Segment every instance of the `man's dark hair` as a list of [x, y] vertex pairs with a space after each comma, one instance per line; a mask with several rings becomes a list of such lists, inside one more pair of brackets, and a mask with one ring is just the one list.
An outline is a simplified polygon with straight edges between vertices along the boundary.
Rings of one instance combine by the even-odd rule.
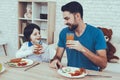
[[82, 19], [83, 17], [83, 8], [81, 4], [75, 1], [71, 1], [73, 2], [67, 3], [68, 4], [64, 5], [61, 7], [61, 11], [65, 12], [63, 11], [69, 11], [71, 13], [80, 13]]
[[37, 25], [33, 23], [31, 23], [27, 25], [24, 30], [24, 35], [25, 41], [30, 41], [30, 36], [32, 33], [34, 29], [36, 29], [40, 31], [40, 27]]

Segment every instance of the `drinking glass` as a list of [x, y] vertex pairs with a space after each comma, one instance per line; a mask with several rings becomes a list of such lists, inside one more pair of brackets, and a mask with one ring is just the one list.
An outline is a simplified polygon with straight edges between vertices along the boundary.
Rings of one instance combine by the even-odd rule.
[[66, 42], [67, 40], [66, 44], [69, 45], [72, 40], [74, 40], [74, 33], [67, 33], [66, 36]]
[[65, 39], [70, 40], [74, 40], [74, 33], [67, 33], [67, 38]]
[[[42, 48], [42, 44], [41, 40], [37, 40], [39, 41], [36, 41], [35, 46], [36, 44], [37, 48]], [[39, 50], [38, 50], [35, 52], [34, 53], [38, 55], [39, 54]]]

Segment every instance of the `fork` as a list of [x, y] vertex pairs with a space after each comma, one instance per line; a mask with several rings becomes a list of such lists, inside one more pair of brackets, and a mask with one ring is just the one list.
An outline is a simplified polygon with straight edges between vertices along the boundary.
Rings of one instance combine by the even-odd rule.
[[40, 64], [38, 61], [37, 63], [36, 63], [29, 67], [24, 70], [25, 71], [26, 71]]

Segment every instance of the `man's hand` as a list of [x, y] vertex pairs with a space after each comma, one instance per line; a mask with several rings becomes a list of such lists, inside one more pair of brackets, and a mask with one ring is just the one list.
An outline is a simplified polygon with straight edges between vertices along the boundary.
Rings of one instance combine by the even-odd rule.
[[50, 67], [56, 69], [62, 68], [63, 66], [59, 60], [58, 59], [54, 59], [51, 63], [50, 61]]
[[68, 48], [77, 50], [83, 52], [85, 52], [85, 48], [79, 41], [71, 40], [72, 41], [68, 41], [66, 44]]

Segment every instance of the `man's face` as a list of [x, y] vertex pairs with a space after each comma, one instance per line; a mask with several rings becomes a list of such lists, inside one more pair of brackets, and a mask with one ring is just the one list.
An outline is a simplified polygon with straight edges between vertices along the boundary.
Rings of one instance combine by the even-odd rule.
[[64, 11], [63, 14], [64, 21], [65, 25], [68, 25], [70, 30], [73, 31], [78, 27], [78, 25], [76, 21], [75, 15], [74, 15], [67, 11]]

